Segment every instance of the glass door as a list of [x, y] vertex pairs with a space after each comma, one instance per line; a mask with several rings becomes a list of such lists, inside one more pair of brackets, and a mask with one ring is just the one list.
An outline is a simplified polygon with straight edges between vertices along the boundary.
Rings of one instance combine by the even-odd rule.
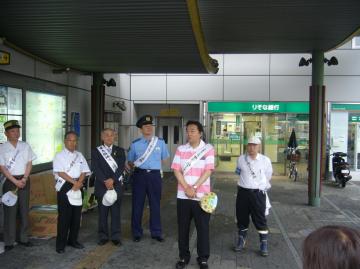
[[156, 135], [159, 137], [164, 139], [165, 143], [168, 148], [170, 155], [170, 157], [168, 161], [164, 163], [162, 168], [164, 172], [171, 172], [170, 166], [175, 154], [177, 147], [183, 143], [182, 118], [159, 117], [157, 118]]

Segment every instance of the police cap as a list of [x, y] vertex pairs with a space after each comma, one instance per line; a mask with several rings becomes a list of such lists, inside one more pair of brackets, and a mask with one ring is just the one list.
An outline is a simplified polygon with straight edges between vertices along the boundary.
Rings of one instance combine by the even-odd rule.
[[6, 131], [14, 128], [21, 128], [21, 126], [19, 124], [18, 120], [10, 120], [4, 123], [5, 132]]
[[150, 115], [145, 115], [141, 117], [140, 117], [136, 123], [136, 125], [138, 128], [142, 128], [143, 125], [149, 124], [153, 124], [153, 117]]

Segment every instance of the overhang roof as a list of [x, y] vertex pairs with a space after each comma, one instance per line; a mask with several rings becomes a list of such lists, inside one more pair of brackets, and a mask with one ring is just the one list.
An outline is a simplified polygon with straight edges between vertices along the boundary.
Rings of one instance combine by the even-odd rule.
[[333, 49], [348, 39], [360, 29], [360, 0], [354, 0], [240, 0], [201, 0], [199, 3], [200, 15], [206, 40], [210, 53], [302, 53], [316, 50], [327, 51]]
[[[211, 53], [301, 53], [322, 50], [326, 51], [335, 47], [348, 38], [360, 27], [360, 0], [296, 0], [292, 1], [284, 0], [204, 0], [170, 1], [153, 0], [149, 1], [129, 0], [30, 0], [3, 0], [1, 4], [0, 29], [0, 36], [6, 39], [5, 45], [18, 47], [31, 54], [61, 66], [91, 72], [175, 73], [201, 73], [210, 71], [214, 64], [208, 56], [207, 49]], [[198, 1], [199, 14], [196, 6]], [[200, 19], [195, 16], [200, 15]]]

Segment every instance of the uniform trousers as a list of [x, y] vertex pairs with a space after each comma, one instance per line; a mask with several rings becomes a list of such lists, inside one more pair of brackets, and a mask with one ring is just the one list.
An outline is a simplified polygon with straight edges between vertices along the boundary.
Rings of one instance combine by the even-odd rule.
[[111, 219], [111, 223], [110, 240], [120, 240], [121, 228], [121, 201], [122, 195], [117, 192], [118, 197], [115, 203], [111, 206], [104, 206], [102, 203], [103, 196], [97, 198], [99, 215], [98, 220], [98, 234], [99, 240], [109, 240], [108, 217], [110, 211]]
[[[56, 244], [56, 250], [63, 250], [67, 244], [75, 244], [78, 240], [78, 236], [80, 225], [82, 206], [75, 206], [71, 205], [69, 201], [67, 196], [67, 192], [72, 189], [73, 185], [69, 182], [66, 181], [62, 187], [58, 193], [57, 191], [58, 213], [57, 233]], [[83, 198], [83, 192], [82, 195]]]
[[146, 195], [148, 197], [150, 209], [150, 232], [152, 237], [162, 236], [161, 220], [160, 211], [160, 204], [162, 189], [162, 181], [160, 173], [160, 170], [149, 170], [135, 169], [133, 174], [132, 191], [132, 232], [134, 237], [140, 237], [143, 235], [142, 222], [142, 218], [145, 200]]
[[177, 206], [178, 228], [178, 236], [179, 258], [183, 259], [187, 262], [189, 261], [191, 256], [189, 248], [189, 236], [191, 220], [194, 219], [195, 225], [197, 232], [197, 251], [198, 257], [200, 262], [208, 260], [210, 252], [209, 237], [209, 228], [210, 214], [201, 209], [199, 201], [192, 200], [188, 199], [177, 199]]
[[266, 203], [266, 195], [263, 191], [256, 189], [249, 189], [243, 188], [238, 186], [238, 189], [236, 203], [236, 207], [237, 225], [239, 230], [244, 230], [248, 228], [249, 224], [249, 215], [251, 215], [251, 218], [255, 226], [258, 231], [268, 231], [267, 223], [265, 215]]
[[[5, 246], [12, 246], [14, 243], [17, 236], [16, 231], [17, 224], [16, 219], [19, 212], [20, 219], [20, 230], [18, 235], [18, 239], [20, 242], [27, 243], [29, 239], [28, 238], [28, 219], [29, 207], [30, 179], [29, 177], [23, 189], [18, 189], [17, 193], [18, 199], [14, 206], [9, 206], [3, 205], [4, 213], [4, 240]], [[14, 191], [17, 186], [8, 179], [6, 179], [3, 185], [3, 194], [9, 191]], [[13, 176], [19, 181], [23, 176]]]

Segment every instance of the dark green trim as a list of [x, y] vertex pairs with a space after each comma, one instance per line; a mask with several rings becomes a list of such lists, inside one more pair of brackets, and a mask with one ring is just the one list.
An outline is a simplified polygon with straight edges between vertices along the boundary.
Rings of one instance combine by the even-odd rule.
[[223, 112], [229, 112], [250, 113], [294, 113], [309, 114], [309, 102], [208, 102], [208, 112], [212, 113]]

